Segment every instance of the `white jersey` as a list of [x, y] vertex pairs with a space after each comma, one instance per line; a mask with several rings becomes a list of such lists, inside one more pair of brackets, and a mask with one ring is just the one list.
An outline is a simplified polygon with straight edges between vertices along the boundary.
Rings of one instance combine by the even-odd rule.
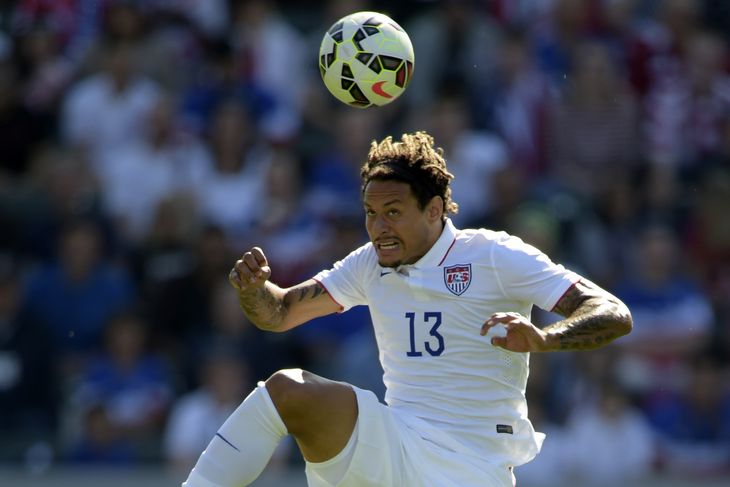
[[549, 311], [571, 285], [579, 280], [579, 276], [554, 263], [537, 249], [506, 233], [482, 229], [457, 230], [448, 219], [441, 236], [429, 251], [415, 264], [391, 268], [380, 267], [372, 243], [362, 246], [334, 265], [332, 269], [320, 272], [314, 277], [345, 310], [357, 305], [369, 305], [387, 389], [385, 401], [395, 412], [419, 418], [440, 429], [478, 455], [500, 464], [517, 466], [530, 460], [538, 453], [544, 436], [535, 432], [528, 418], [525, 391], [529, 368], [529, 354], [510, 352], [490, 344], [489, 339], [478, 334], [483, 323], [495, 312], [517, 312], [529, 318], [533, 304]]

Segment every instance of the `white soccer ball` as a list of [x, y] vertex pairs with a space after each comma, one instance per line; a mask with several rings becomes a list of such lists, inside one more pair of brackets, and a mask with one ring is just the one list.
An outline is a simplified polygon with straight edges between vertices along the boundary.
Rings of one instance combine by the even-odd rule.
[[352, 106], [364, 108], [374, 105], [381, 106], [392, 102], [404, 92], [413, 74], [414, 68], [414, 51], [407, 33], [394, 21], [386, 15], [375, 12], [363, 11], [348, 15], [337, 21], [324, 35], [319, 52], [319, 69], [326, 87], [339, 100]]

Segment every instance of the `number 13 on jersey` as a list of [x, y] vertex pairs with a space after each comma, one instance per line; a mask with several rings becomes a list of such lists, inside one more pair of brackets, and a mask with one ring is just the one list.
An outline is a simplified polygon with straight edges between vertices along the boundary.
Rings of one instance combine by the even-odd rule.
[[[409, 321], [410, 349], [406, 354], [409, 357], [418, 357], [423, 356], [422, 348], [432, 356], [438, 356], [442, 354], [445, 348], [445, 344], [443, 336], [437, 331], [442, 322], [442, 312], [425, 312], [422, 318], [413, 312], [407, 312], [404, 317]], [[425, 326], [430, 326], [429, 335], [433, 338], [418, 344], [416, 342], [416, 332]]]

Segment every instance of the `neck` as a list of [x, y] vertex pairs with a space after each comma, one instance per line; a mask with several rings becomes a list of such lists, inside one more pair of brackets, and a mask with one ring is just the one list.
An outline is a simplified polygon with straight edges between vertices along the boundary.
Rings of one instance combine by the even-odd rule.
[[418, 261], [432, 249], [441, 236], [445, 227], [445, 220], [442, 219], [439, 223], [436, 223], [430, 227], [429, 232], [428, 244], [422, 253], [413, 259], [412, 262], [403, 262], [406, 264], [412, 264]]

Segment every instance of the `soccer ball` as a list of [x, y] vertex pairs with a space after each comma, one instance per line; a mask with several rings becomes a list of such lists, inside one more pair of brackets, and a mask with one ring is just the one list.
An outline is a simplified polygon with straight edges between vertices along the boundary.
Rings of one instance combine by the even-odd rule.
[[319, 52], [319, 68], [324, 84], [337, 99], [352, 106], [364, 108], [374, 105], [380, 106], [390, 103], [403, 93], [413, 75], [414, 67], [414, 51], [407, 33], [394, 21], [386, 15], [375, 12], [362, 11], [348, 15], [337, 21], [324, 35]]

